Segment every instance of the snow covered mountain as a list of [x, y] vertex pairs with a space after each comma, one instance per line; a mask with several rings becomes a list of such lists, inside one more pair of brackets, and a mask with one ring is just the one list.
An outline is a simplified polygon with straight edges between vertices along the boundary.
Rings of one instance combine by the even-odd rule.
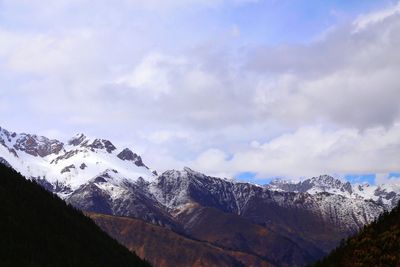
[[[0, 128], [0, 162], [11, 166], [29, 179], [33, 179], [46, 188], [81, 210], [106, 214], [136, 218], [165, 227], [185, 236], [204, 241], [214, 245], [253, 254], [270, 262], [285, 262], [286, 266], [301, 266], [320, 258], [336, 246], [341, 239], [353, 233], [366, 224], [370, 222], [386, 209], [390, 210], [400, 198], [400, 187], [386, 185], [375, 186], [361, 185], [353, 185], [326, 175], [315, 177], [299, 182], [276, 180], [265, 186], [261, 186], [213, 177], [185, 168], [181, 171], [169, 170], [159, 175], [144, 164], [141, 157], [128, 148], [118, 149], [109, 140], [88, 138], [83, 134], [78, 134], [66, 143], [31, 134], [17, 134]], [[269, 235], [260, 234], [265, 230]]]
[[[306, 192], [291, 192], [272, 190], [267, 186], [259, 186], [247, 183], [241, 183], [204, 175], [185, 167], [184, 171], [168, 171], [159, 176], [156, 182], [150, 184], [150, 191], [163, 206], [179, 221], [188, 222], [189, 226], [183, 223], [184, 228], [190, 227], [198, 209], [204, 207], [216, 209], [222, 212], [234, 214], [247, 219], [259, 225], [272, 226], [284, 232], [290, 229], [290, 232], [304, 233], [304, 238], [320, 246], [318, 238], [312, 238], [317, 232], [325, 233], [328, 229], [337, 236], [341, 236], [353, 233], [366, 224], [370, 222], [384, 210], [384, 206], [372, 200], [359, 198], [349, 198], [340, 194], [335, 194], [324, 192], [310, 194]], [[330, 245], [326, 245], [329, 251]]]
[[151, 182], [156, 176], [148, 167], [143, 164], [141, 157], [134, 153], [128, 148], [118, 150], [110, 141], [102, 139], [91, 139], [82, 134], [77, 135], [70, 140], [65, 144], [57, 140], [51, 140], [45, 137], [41, 136], [26, 134], [19, 134], [0, 128], [0, 156], [10, 165], [26, 177], [35, 179], [52, 191], [64, 198], [95, 177], [107, 170], [118, 170], [119, 176], [134, 182], [140, 177]]
[[393, 209], [397, 204], [400, 199], [400, 185], [392, 184], [370, 185], [368, 183], [358, 184], [353, 184], [327, 175], [323, 175], [318, 177], [313, 177], [302, 181], [296, 182], [281, 180], [275, 180], [266, 186], [269, 190], [300, 193], [308, 193], [312, 195], [315, 195], [323, 192], [335, 195], [340, 195], [346, 198], [353, 199], [371, 200], [381, 205], [387, 210]]

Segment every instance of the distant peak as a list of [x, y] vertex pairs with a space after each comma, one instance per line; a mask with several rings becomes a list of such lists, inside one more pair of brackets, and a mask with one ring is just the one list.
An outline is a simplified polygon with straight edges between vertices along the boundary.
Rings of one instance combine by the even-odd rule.
[[74, 136], [78, 138], [83, 138], [81, 137], [86, 138], [86, 135], [83, 133], [78, 133]]
[[342, 185], [350, 182], [348, 182], [340, 178], [336, 178], [330, 175], [328, 175], [324, 174], [326, 175], [322, 175], [308, 179], [311, 182], [316, 184], [333, 185]]
[[272, 185], [289, 184], [296, 184], [300, 181], [294, 180], [292, 180], [280, 178], [275, 178], [273, 179], [268, 183]]
[[190, 173], [194, 173], [195, 171], [188, 167], [184, 167], [183, 170], [186, 172]]
[[205, 176], [204, 174], [194, 170], [188, 167], [184, 167], [183, 169], [183, 173], [194, 175], [199, 176]]
[[318, 176], [310, 178], [311, 181], [316, 182], [334, 182], [338, 181], [336, 182], [342, 182], [339, 180], [334, 178], [334, 177], [327, 175], [321, 175], [319, 176]]
[[107, 152], [110, 153], [115, 150], [116, 150], [116, 148], [111, 142], [111, 141], [104, 139], [90, 139], [85, 135], [82, 133], [80, 133], [75, 135], [72, 139], [70, 139], [68, 143], [69, 145], [85, 147], [93, 150], [96, 149], [106, 149]]
[[117, 156], [118, 158], [124, 161], [132, 161], [136, 166], [143, 167], [147, 167], [143, 162], [140, 156], [133, 152], [128, 148], [124, 148]]
[[124, 149], [116, 156], [122, 160], [133, 161], [137, 159], [138, 155], [132, 152], [129, 148], [126, 148]]
[[77, 134], [67, 142], [69, 143], [67, 144], [71, 145], [76, 146], [80, 145], [83, 141], [87, 139], [87, 138], [83, 133], [79, 133]]
[[13, 137], [14, 139], [17, 135], [17, 133], [13, 132], [9, 132], [7, 129], [0, 127], [0, 141], [5, 139], [9, 141], [10, 142]]
[[348, 182], [342, 179], [334, 177], [330, 175], [322, 175], [318, 176], [299, 181], [274, 180], [266, 187], [275, 190], [279, 190], [293, 192], [307, 192], [311, 193], [324, 192], [335, 192], [352, 194], [353, 190], [352, 185]]
[[192, 170], [189, 168], [186, 167], [181, 170], [173, 169], [167, 170], [162, 173], [161, 176], [162, 177], [166, 178], [167, 180], [176, 181], [186, 180], [193, 176], [194, 175], [191, 175]]
[[86, 144], [85, 142], [85, 146], [86, 146], [93, 149], [106, 149], [107, 152], [110, 153], [115, 150], [116, 150], [116, 148], [111, 142], [111, 141], [103, 139], [96, 139], [90, 144]]

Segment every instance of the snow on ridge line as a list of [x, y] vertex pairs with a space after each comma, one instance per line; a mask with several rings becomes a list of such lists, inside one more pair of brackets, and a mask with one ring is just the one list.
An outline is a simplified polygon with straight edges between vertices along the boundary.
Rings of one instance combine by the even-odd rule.
[[[12, 133], [0, 127], [0, 157], [2, 157], [25, 176], [29, 177], [45, 179], [51, 183], [60, 183], [74, 189], [94, 178], [106, 170], [115, 170], [128, 180], [134, 182], [140, 177], [150, 182], [154, 181], [157, 175], [145, 166], [140, 157], [129, 149], [117, 149], [109, 140], [87, 137], [84, 133], [77, 134], [64, 144], [57, 140], [53, 140], [35, 135]], [[371, 199], [375, 201], [381, 200], [387, 204], [390, 192], [400, 193], [400, 188], [380, 187], [367, 185], [359, 186], [328, 175], [323, 175], [300, 181], [274, 180], [269, 184], [261, 186], [250, 182], [245, 183], [275, 191], [306, 192], [313, 195], [323, 192], [355, 198]], [[58, 142], [63, 144], [63, 148], [57, 153], [53, 153], [43, 157], [30, 155], [26, 150], [16, 150], [17, 158], [8, 150], [14, 147], [17, 140], [28, 136], [39, 141], [39, 146], [47, 142]], [[179, 171], [175, 170], [166, 171], [178, 176], [182, 175], [186, 176], [191, 175], [199, 177], [209, 177], [235, 183], [244, 183], [239, 181], [209, 176], [186, 167]]]
[[[11, 133], [4, 128], [0, 128], [0, 156], [10, 163], [13, 167], [27, 178], [44, 179], [52, 184], [56, 183], [60, 183], [73, 189], [77, 188], [91, 179], [105, 171], [111, 169], [118, 170], [118, 172], [129, 180], [134, 181], [141, 177], [146, 180], [153, 181], [155, 174], [142, 163], [141, 157], [132, 152], [132, 158], [119, 158], [117, 154], [128, 149], [117, 149], [110, 141], [103, 139], [94, 139], [88, 138], [83, 134], [78, 134], [65, 144], [57, 140], [53, 140], [43, 137], [35, 135]], [[36, 151], [42, 146], [48, 145], [51, 149], [53, 141], [63, 144], [59, 153], [53, 153], [43, 156], [37, 155]], [[21, 147], [14, 147], [18, 140], [28, 137], [34, 139], [27, 142], [28, 145]], [[78, 137], [83, 137], [80, 143], [75, 145], [69, 143]], [[15, 156], [10, 151], [11, 149], [15, 149]]]

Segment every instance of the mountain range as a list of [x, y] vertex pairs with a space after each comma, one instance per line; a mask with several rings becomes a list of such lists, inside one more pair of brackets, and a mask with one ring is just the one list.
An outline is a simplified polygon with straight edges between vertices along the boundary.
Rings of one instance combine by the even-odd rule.
[[[327, 254], [339, 244], [342, 239], [354, 234], [385, 211], [393, 209], [400, 198], [400, 187], [393, 185], [354, 184], [326, 175], [306, 179], [300, 182], [277, 180], [263, 186], [205, 175], [189, 168], [181, 170], [169, 170], [159, 174], [147, 166], [139, 155], [131, 148], [118, 148], [109, 140], [88, 138], [82, 133], [65, 142], [31, 134], [19, 134], [0, 128], [0, 162], [10, 166], [27, 178], [35, 181], [67, 202], [89, 214], [104, 230], [131, 250], [138, 251], [156, 266], [241, 266], [302, 266], [314, 262]], [[184, 252], [180, 262], [169, 257], [162, 259], [150, 244], [157, 243], [157, 237], [164, 239], [164, 249]], [[142, 239], [142, 244], [134, 238], [141, 235], [136, 224], [141, 224], [148, 234], [159, 233], [156, 237]], [[192, 256], [193, 250], [183, 245], [186, 241], [205, 253], [201, 260]], [[215, 255], [223, 255], [225, 264], [215, 264]], [[180, 240], [169, 244], [165, 239]]]

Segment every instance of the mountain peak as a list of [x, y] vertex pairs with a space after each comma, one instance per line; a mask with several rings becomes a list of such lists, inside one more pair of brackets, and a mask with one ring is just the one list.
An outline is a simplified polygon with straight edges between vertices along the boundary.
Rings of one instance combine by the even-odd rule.
[[87, 138], [83, 133], [79, 133], [77, 134], [72, 138], [68, 141], [69, 146], [70, 145], [77, 146], [81, 144], [81, 143], [87, 139]]
[[113, 152], [112, 151], [116, 150], [116, 148], [111, 142], [111, 141], [103, 139], [94, 139], [90, 144], [90, 140], [87, 140], [85, 141], [80, 145], [91, 149], [104, 149], [109, 153]]
[[128, 148], [124, 148], [117, 156], [118, 158], [124, 161], [130, 161], [134, 162], [135, 165], [141, 167], [147, 167], [143, 162], [140, 156], [133, 152]]
[[[109, 140], [89, 138], [83, 133], [77, 134], [68, 141], [66, 146], [61, 142], [57, 140], [52, 140], [45, 137], [32, 134], [14, 134], [2, 128], [1, 127], [0, 132], [0, 163], [7, 163], [28, 178], [45, 180], [46, 186], [52, 189], [62, 187], [70, 190], [75, 190], [103, 171], [109, 169], [111, 174], [134, 181], [139, 177], [150, 180], [154, 179], [155, 175], [142, 161], [140, 157], [129, 150], [125, 149], [123, 154], [117, 157], [117, 149]], [[133, 159], [131, 164], [120, 159], [124, 154], [127, 159]], [[67, 195], [65, 190], [59, 194], [64, 199]], [[111, 170], [118, 170], [119, 175], [113, 174]]]
[[189, 173], [197, 173], [197, 172], [188, 167], [185, 166], [183, 169], [184, 172]]
[[58, 154], [64, 147], [63, 143], [57, 140], [48, 138], [43, 136], [21, 133], [23, 134], [19, 134], [12, 132], [0, 127], [0, 144], [7, 148], [11, 153], [17, 156], [16, 151], [22, 151], [32, 156], [37, 157], [45, 157], [51, 154]]
[[298, 182], [282, 180], [274, 180], [266, 187], [273, 190], [283, 191], [298, 192], [307, 192], [311, 194], [323, 192], [333, 193], [338, 194], [345, 194], [352, 195], [353, 191], [352, 185], [348, 182], [342, 180], [329, 175], [322, 175], [310, 178]]
[[111, 141], [104, 139], [99, 139], [97, 138], [92, 140], [85, 135], [86, 134], [80, 133], [78, 134], [77, 134], [72, 138], [68, 141], [68, 144], [74, 146], [78, 146], [88, 148], [92, 150], [97, 149], [106, 149], [107, 152], [110, 153], [115, 150], [116, 150], [116, 148], [111, 142]]
[[124, 149], [116, 156], [122, 160], [133, 161], [138, 157], [137, 154], [132, 152], [129, 148], [126, 148]]
[[35, 156], [45, 157], [51, 154], [57, 154], [63, 149], [64, 145], [63, 143], [57, 140], [51, 139], [46, 138], [46, 137], [28, 134], [20, 134], [15, 141], [13, 148], [20, 151], [23, 151], [28, 154], [37, 157]]
[[331, 185], [338, 185], [346, 183], [342, 179], [336, 178], [332, 176], [325, 174], [323, 175], [322, 175], [310, 178], [310, 179], [312, 182], [324, 185], [330, 184]]
[[166, 177], [168, 177], [172, 179], [188, 178], [190, 176], [196, 175], [196, 176], [200, 175], [202, 176], [204, 175], [200, 173], [193, 170], [188, 167], [184, 167], [182, 170], [170, 169], [172, 170], [167, 170], [161, 174], [161, 176]]

